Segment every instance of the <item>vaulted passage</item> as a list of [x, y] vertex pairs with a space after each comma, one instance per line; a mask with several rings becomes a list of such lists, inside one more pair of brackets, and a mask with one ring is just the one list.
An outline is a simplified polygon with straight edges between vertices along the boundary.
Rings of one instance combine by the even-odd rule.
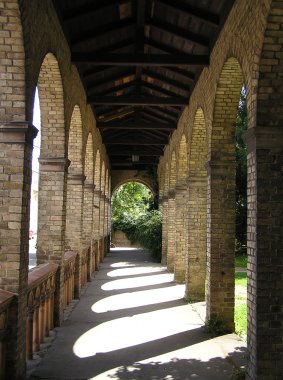
[[[0, 380], [21, 380], [26, 377], [27, 363], [37, 354], [41, 344], [63, 323], [66, 310], [78, 299], [82, 298], [72, 317], [80, 310], [102, 327], [83, 328], [72, 341], [76, 362], [96, 360], [101, 349], [105, 355], [132, 352], [130, 345], [148, 354], [133, 356], [124, 365], [140, 362], [132, 371], [153, 371], [142, 361], [153, 357], [152, 344], [157, 355], [166, 354], [163, 349], [172, 338], [180, 337], [180, 341], [194, 330], [178, 332], [179, 315], [175, 306], [185, 309], [188, 318], [191, 308], [180, 300], [205, 303], [205, 322], [221, 321], [227, 332], [234, 332], [236, 217], [236, 156], [239, 142], [236, 128], [241, 89], [245, 89], [247, 131], [241, 136], [247, 169], [247, 228], [245, 246], [247, 253], [247, 347], [246, 376], [247, 380], [281, 380], [283, 371], [282, 275], [283, 261], [283, 112], [283, 0], [97, 0], [1, 0], [0, 5], [0, 354]], [[110, 307], [101, 285], [108, 265], [115, 265], [114, 252], [110, 253], [111, 233], [111, 198], [115, 190], [124, 183], [137, 181], [145, 185], [154, 193], [154, 203], [162, 214], [162, 264], [169, 272], [158, 274], [175, 280], [174, 289], [183, 289], [176, 301], [178, 305], [163, 308], [170, 312], [171, 334], [143, 342], [138, 340], [133, 327], [123, 335], [124, 346], [111, 346], [106, 338], [116, 322], [99, 319], [108, 313], [83, 308], [87, 300], [102, 308]], [[38, 130], [32, 125], [36, 90], [39, 102], [41, 144], [37, 167], [39, 178], [38, 190], [34, 192], [31, 184], [34, 143]], [[130, 308], [110, 311], [126, 317], [135, 309], [132, 319], [140, 322], [139, 316], [162, 312], [161, 302], [141, 306], [139, 297], [132, 297]], [[35, 267], [29, 270], [30, 198], [37, 197], [36, 222]], [[96, 352], [81, 353], [84, 344], [94, 333]], [[151, 284], [150, 295], [158, 294], [161, 301], [164, 285]], [[112, 289], [114, 301], [125, 302], [123, 289]], [[162, 268], [153, 264], [117, 268], [118, 273], [141, 267]], [[190, 370], [189, 355], [179, 360]], [[86, 376], [97, 374], [100, 363]], [[152, 275], [143, 273], [143, 282]], [[198, 362], [200, 371], [208, 367]], [[129, 280], [118, 277], [118, 284]], [[172, 370], [179, 365], [169, 362]], [[88, 296], [83, 298], [84, 288]]]

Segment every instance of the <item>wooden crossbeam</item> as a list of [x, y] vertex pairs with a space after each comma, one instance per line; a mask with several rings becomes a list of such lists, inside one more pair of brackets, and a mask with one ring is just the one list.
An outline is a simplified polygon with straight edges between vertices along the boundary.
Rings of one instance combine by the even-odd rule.
[[196, 34], [187, 30], [187, 29], [177, 27], [174, 25], [170, 23], [154, 18], [156, 19], [149, 19], [145, 22], [148, 26], [156, 28], [162, 31], [163, 32], [168, 33], [186, 40], [191, 42], [192, 43], [201, 47], [209, 48], [209, 40], [205, 37], [201, 36], [200, 34]]
[[72, 62], [81, 63], [90, 63], [94, 65], [98, 65], [133, 66], [179, 66], [207, 66], [209, 63], [209, 56], [205, 54], [206, 55], [190, 55], [181, 53], [177, 55], [155, 54], [113, 54], [80, 53], [73, 52], [72, 55]]
[[170, 78], [155, 72], [151, 70], [145, 69], [142, 74], [153, 79], [155, 79], [166, 84], [168, 84], [174, 86], [174, 87], [188, 92], [190, 91], [190, 87], [187, 85], [174, 79], [172, 79]]
[[153, 123], [147, 123], [139, 121], [137, 122], [133, 121], [133, 122], [122, 123], [106, 122], [98, 122], [95, 126], [99, 129], [105, 129], [126, 130], [154, 130], [152, 131], [159, 130], [166, 130], [171, 131], [175, 129], [177, 127], [172, 124], [163, 123], [159, 122]]
[[168, 97], [136, 96], [104, 96], [106, 97], [100, 96], [88, 96], [88, 104], [99, 105], [134, 105], [136, 106], [141, 105], [162, 106], [171, 105], [175, 105], [179, 106], [188, 104], [188, 100], [186, 98], [175, 96], [177, 97]]
[[218, 27], [220, 22], [218, 15], [214, 13], [205, 10], [198, 7], [193, 6], [183, 1], [177, 0], [171, 1], [173, 0], [157, 0], [158, 2], [170, 7], [178, 11], [178, 12], [185, 13], [191, 16], [200, 20], [200, 21], [210, 25], [214, 27]]
[[151, 141], [141, 140], [143, 139], [138, 139], [138, 141], [137, 143], [137, 139], [133, 137], [131, 140], [131, 138], [123, 139], [114, 138], [112, 139], [108, 137], [109, 138], [103, 138], [103, 144], [108, 145], [112, 145], [110, 146], [117, 145], [130, 145], [130, 147], [133, 143], [137, 146], [162, 146], [162, 147], [168, 144], [168, 140], [166, 139], [164, 139], [156, 141], [152, 139]]

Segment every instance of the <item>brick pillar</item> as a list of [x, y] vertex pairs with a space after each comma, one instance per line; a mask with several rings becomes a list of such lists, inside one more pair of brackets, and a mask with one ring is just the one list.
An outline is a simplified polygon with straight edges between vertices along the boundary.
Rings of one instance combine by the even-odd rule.
[[168, 198], [167, 196], [163, 196], [162, 201], [162, 261], [161, 259], [162, 264], [166, 264], [167, 262], [167, 256], [168, 236]]
[[283, 128], [279, 127], [262, 127], [252, 128], [246, 133], [245, 137], [248, 147], [248, 271], [248, 359], [248, 373], [247, 378], [251, 380], [266, 380], [281, 379], [283, 371], [283, 353], [282, 349], [283, 335], [283, 323], [282, 319], [283, 301], [283, 278], [282, 274], [283, 262], [283, 142]]
[[94, 191], [95, 185], [92, 183], [85, 183], [84, 188], [84, 200], [83, 221], [83, 242], [84, 248], [88, 248], [92, 246], [92, 241], [93, 219], [93, 207]]
[[175, 233], [175, 191], [169, 191], [168, 196], [168, 216], [167, 223], [168, 227], [167, 238], [168, 236], [167, 245], [167, 267], [170, 272], [174, 272], [174, 268], [175, 252], [176, 248]]
[[31, 173], [32, 145], [37, 133], [37, 129], [27, 122], [11, 122], [0, 125], [0, 191], [1, 203], [0, 226], [0, 239], [1, 243], [0, 252], [0, 287], [5, 290], [17, 293], [17, 300], [9, 316], [10, 331], [7, 340], [7, 378], [17, 380], [23, 378], [25, 374], [26, 360], [26, 333], [27, 299], [28, 257], [28, 253], [29, 241], [28, 243]]
[[175, 197], [176, 207], [175, 215], [176, 241], [176, 249], [174, 271], [174, 277], [176, 282], [181, 283], [185, 282], [186, 267], [187, 247], [187, 210], [186, 206], [187, 188], [186, 181], [182, 181], [185, 183], [178, 183], [176, 187], [176, 193]]
[[110, 204], [110, 200], [107, 196], [106, 198], [106, 204], [105, 202], [106, 208], [106, 231], [107, 239], [106, 254], [110, 252], [110, 236], [109, 219], [111, 224]]
[[208, 164], [208, 226], [207, 247], [207, 321], [214, 315], [219, 316], [224, 322], [228, 331], [234, 331], [234, 286], [235, 266], [234, 262], [235, 242], [235, 161], [210, 161]]
[[67, 182], [67, 195], [66, 218], [66, 233], [65, 250], [72, 250], [79, 253], [76, 258], [75, 279], [75, 295], [74, 293], [75, 298], [79, 298], [80, 294], [81, 282], [81, 261], [82, 239], [82, 228], [83, 198], [84, 200], [83, 187], [86, 176], [79, 174], [70, 174], [69, 172]]
[[100, 236], [100, 223], [99, 225], [100, 217], [100, 207], [99, 209], [101, 191], [99, 190], [94, 190], [93, 197], [93, 237], [94, 245], [96, 241], [97, 242], [96, 247], [97, 245], [96, 254], [96, 259], [95, 257], [96, 263], [96, 268], [98, 271], [100, 260], [100, 254], [99, 256], [100, 248], [100, 240], [99, 242]]
[[200, 301], [205, 299], [206, 262], [207, 238], [207, 177], [198, 177], [194, 176], [189, 178], [188, 185], [188, 197], [187, 201], [188, 217], [188, 247], [187, 254], [186, 287], [185, 296], [187, 300], [196, 301]]
[[102, 262], [104, 257], [104, 202], [105, 200], [104, 195], [102, 192], [100, 196], [100, 201], [99, 205], [100, 209], [100, 219], [99, 223], [100, 225], [99, 229], [100, 241], [100, 250], [99, 248], [100, 254], [100, 262]]
[[[65, 240], [66, 216], [66, 188], [67, 172], [70, 161], [64, 158], [40, 158], [39, 204], [38, 209], [38, 229], [37, 252], [37, 264], [49, 262], [53, 262], [59, 265], [62, 269], [64, 266]], [[57, 288], [54, 307], [55, 321], [55, 325], [60, 325], [63, 318], [64, 275], [64, 270], [60, 270], [57, 279], [56, 290]]]

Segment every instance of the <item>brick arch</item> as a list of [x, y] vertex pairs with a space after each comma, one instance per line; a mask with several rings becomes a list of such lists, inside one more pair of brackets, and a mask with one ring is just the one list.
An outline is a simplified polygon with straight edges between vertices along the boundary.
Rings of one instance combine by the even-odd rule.
[[205, 166], [207, 162], [208, 155], [207, 138], [207, 129], [203, 110], [199, 107], [195, 113], [192, 128], [189, 151], [188, 204], [188, 256], [186, 272], [186, 289], [185, 293], [187, 299], [199, 301], [204, 300], [205, 296], [206, 262], [206, 257], [207, 239], [206, 235], [207, 223], [207, 172]]
[[211, 135], [211, 141], [210, 152], [211, 160], [223, 160], [234, 161], [235, 157], [235, 144], [234, 140], [235, 132], [235, 123], [240, 96], [241, 89], [244, 82], [243, 73], [239, 62], [236, 58], [232, 57], [225, 62], [218, 80], [217, 88], [215, 96], [212, 130]]
[[283, 120], [283, 55], [282, 32], [282, 13], [283, 1], [273, 0], [269, 11], [262, 49], [259, 64], [259, 75], [257, 97], [257, 122], [258, 126], [283, 126]]
[[77, 104], [74, 108], [71, 118], [70, 125], [68, 141], [68, 157], [70, 161], [69, 173], [82, 174], [83, 168], [82, 149], [83, 137], [82, 122], [82, 118], [80, 108]]
[[170, 168], [169, 183], [169, 191], [174, 191], [176, 186], [177, 176], [177, 167], [176, 154], [174, 150], [171, 156]]
[[126, 176], [128, 177], [124, 179], [123, 178], [118, 182], [115, 185], [112, 190], [112, 192], [111, 197], [115, 191], [120, 187], [125, 184], [131, 182], [135, 182], [140, 183], [144, 185], [149, 188], [152, 193], [155, 194], [154, 192], [153, 185], [154, 184], [150, 183], [151, 182], [143, 179], [137, 178], [136, 179], [134, 175], [130, 176]]
[[234, 261], [235, 239], [235, 124], [241, 89], [243, 85], [243, 73], [238, 60], [232, 57], [225, 62], [218, 80], [212, 124], [210, 148], [210, 160], [208, 164], [208, 194], [207, 249], [208, 271], [207, 276], [208, 290], [206, 295], [207, 303], [207, 319], [215, 314], [220, 316], [230, 330], [234, 331]]
[[83, 242], [85, 248], [89, 248], [91, 244], [93, 225], [92, 227], [93, 219], [93, 209], [92, 211], [93, 206], [94, 190], [93, 183], [94, 179], [93, 158], [94, 157], [93, 150], [93, 137], [91, 133], [88, 134], [87, 142], [85, 148], [85, 162], [84, 166], [85, 176], [84, 192], [83, 205]]
[[[4, 39], [1, 45], [0, 51], [2, 51], [3, 56], [1, 60], [0, 70], [1, 76], [0, 106], [1, 116], [1, 122], [21, 121], [22, 122], [26, 120], [25, 115], [25, 106], [26, 102], [25, 97], [25, 55], [23, 33], [19, 5], [17, 0], [6, 0], [1, 7], [1, 19], [0, 24], [2, 35]], [[5, 3], [9, 3], [7, 7]]]
[[183, 182], [187, 179], [188, 171], [188, 153], [186, 136], [183, 134], [180, 141], [179, 148], [177, 165], [178, 169], [177, 179], [177, 183], [181, 181]]
[[93, 138], [91, 133], [89, 133], [88, 136], [86, 145], [85, 150], [85, 161], [84, 168], [86, 179], [86, 183], [91, 184], [93, 184], [94, 178], [94, 173], [93, 156], [94, 158], [93, 149]]
[[101, 183], [100, 188], [103, 195], [105, 194], [105, 163], [106, 162], [102, 161], [101, 170]]
[[100, 180], [101, 174], [100, 157], [101, 157], [99, 149], [97, 149], [95, 160], [94, 180], [94, 181], [96, 188], [96, 190], [100, 190]]
[[42, 63], [38, 79], [38, 88], [41, 118], [41, 157], [66, 157], [65, 125], [64, 118], [64, 98], [61, 74], [58, 62], [56, 58], [52, 53], [48, 53], [45, 57]]

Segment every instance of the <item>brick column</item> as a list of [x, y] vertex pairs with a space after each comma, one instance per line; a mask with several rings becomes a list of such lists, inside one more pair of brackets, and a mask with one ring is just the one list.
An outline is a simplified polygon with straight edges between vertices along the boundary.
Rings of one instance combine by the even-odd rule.
[[208, 215], [207, 258], [207, 321], [215, 314], [222, 319], [229, 331], [234, 331], [234, 286], [235, 266], [234, 262], [235, 248], [235, 161], [210, 161], [208, 164]]
[[207, 177], [198, 177], [194, 176], [189, 178], [188, 183], [188, 197], [187, 201], [188, 219], [187, 223], [188, 229], [188, 247], [187, 254], [186, 287], [185, 296], [187, 300], [196, 301], [200, 301], [205, 299], [206, 262], [207, 238]]
[[67, 179], [67, 195], [66, 218], [66, 233], [65, 250], [72, 250], [79, 253], [76, 258], [75, 281], [75, 298], [79, 298], [80, 294], [81, 282], [81, 261], [82, 239], [82, 229], [83, 199], [84, 199], [83, 188], [84, 183], [86, 176], [79, 174], [70, 174], [69, 172]]
[[93, 197], [93, 237], [94, 245], [96, 241], [97, 242], [96, 246], [97, 246], [95, 261], [96, 259], [96, 268], [98, 271], [100, 260], [100, 254], [99, 256], [100, 248], [100, 222], [99, 224], [100, 218], [100, 199], [101, 191], [99, 190], [94, 190]]
[[93, 217], [93, 205], [94, 193], [95, 185], [92, 183], [85, 183], [84, 188], [84, 200], [83, 221], [83, 242], [84, 248], [88, 248], [91, 247], [92, 243]]
[[0, 191], [1, 203], [0, 226], [0, 263], [0, 287], [5, 290], [18, 294], [17, 300], [9, 316], [10, 331], [7, 340], [7, 360], [6, 364], [7, 378], [17, 380], [23, 378], [25, 374], [26, 360], [26, 334], [27, 300], [28, 256], [28, 250], [29, 244], [28, 240], [29, 222], [30, 197], [31, 179], [31, 167], [33, 140], [36, 137], [37, 129], [27, 122], [11, 122], [0, 125]]
[[174, 271], [174, 277], [176, 282], [181, 283], [185, 282], [186, 267], [187, 247], [187, 210], [186, 206], [187, 188], [186, 181], [182, 181], [185, 183], [179, 182], [176, 187], [175, 203], [176, 201], [175, 219], [176, 237], [175, 235], [176, 243], [176, 249]]
[[161, 259], [162, 264], [166, 264], [167, 262], [167, 256], [168, 236], [168, 198], [167, 196], [163, 196], [162, 201], [162, 261]]
[[168, 203], [167, 230], [168, 228], [167, 236], [168, 240], [167, 241], [167, 267], [170, 272], [174, 272], [174, 268], [175, 254], [176, 246], [175, 235], [176, 237], [175, 228], [175, 191], [169, 191], [168, 196]]
[[[37, 264], [49, 262], [54, 262], [63, 268], [64, 264], [65, 242], [66, 214], [66, 188], [67, 172], [70, 161], [64, 158], [41, 158], [39, 159], [40, 165], [39, 198], [38, 215], [38, 229], [37, 252]], [[57, 280], [55, 303], [55, 324], [59, 326], [63, 318], [64, 275], [64, 270], [60, 270]]]
[[104, 258], [104, 236], [104, 232], [105, 214], [105, 196], [102, 192], [101, 194], [100, 199], [100, 261], [102, 262]]
[[249, 354], [247, 378], [251, 380], [266, 380], [281, 379], [283, 371], [283, 353], [282, 349], [283, 331], [282, 311], [283, 307], [283, 278], [282, 274], [283, 262], [283, 136], [283, 127], [262, 127], [252, 128], [246, 133], [245, 137], [248, 147], [248, 274], [248, 348]]
[[106, 254], [110, 252], [110, 226], [111, 222], [110, 205], [110, 200], [107, 196], [106, 198], [106, 229], [107, 239]]

